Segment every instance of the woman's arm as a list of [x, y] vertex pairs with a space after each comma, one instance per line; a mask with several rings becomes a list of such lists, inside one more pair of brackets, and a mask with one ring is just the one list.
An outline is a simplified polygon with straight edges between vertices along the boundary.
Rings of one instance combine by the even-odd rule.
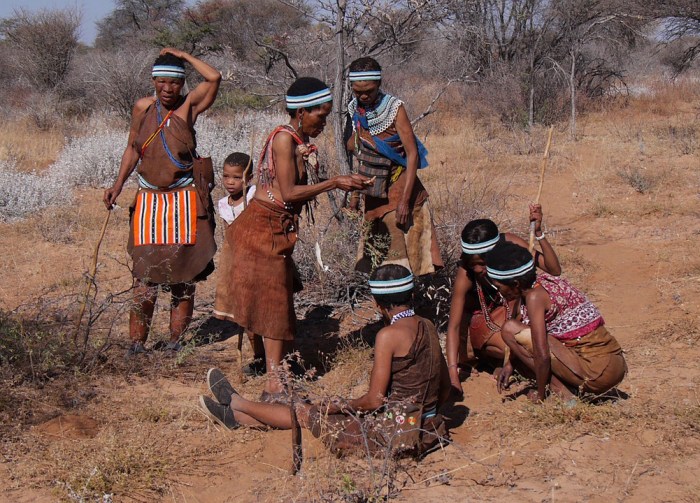
[[459, 370], [457, 366], [459, 359], [459, 346], [464, 314], [464, 309], [467, 295], [472, 286], [472, 282], [469, 278], [466, 270], [462, 267], [458, 267], [455, 277], [452, 293], [446, 339], [446, 347], [447, 361], [450, 381], [452, 386], [462, 394], [461, 384], [459, 378]]
[[151, 98], [141, 98], [135, 105], [132, 111], [132, 116], [127, 144], [121, 160], [119, 172], [117, 177], [112, 187], [105, 190], [103, 197], [104, 203], [107, 209], [111, 209], [115, 203], [117, 198], [121, 192], [124, 184], [137, 165], [140, 158], [140, 153], [134, 145], [136, 137], [138, 134], [143, 115], [145, 111], [154, 100]]
[[397, 207], [396, 214], [396, 220], [399, 225], [406, 224], [411, 209], [409, 206], [410, 200], [417, 176], [417, 171], [419, 167], [419, 161], [418, 152], [415, 135], [411, 125], [410, 121], [403, 105], [399, 107], [395, 122], [395, 126], [401, 140], [404, 151], [406, 155], [406, 181], [404, 191]]
[[192, 112], [191, 119], [192, 123], [196, 122], [197, 116], [207, 110], [215, 101], [221, 81], [221, 73], [210, 65], [186, 52], [173, 48], [167, 47], [161, 50], [161, 55], [169, 53], [188, 62], [205, 80], [195, 87], [188, 95]]
[[549, 295], [543, 288], [537, 287], [528, 293], [525, 300], [529, 319], [532, 338], [533, 352], [538, 400], [543, 401], [546, 397], [546, 390], [551, 378], [551, 359], [545, 323], [545, 313], [549, 305]]
[[539, 268], [552, 275], [557, 276], [561, 275], [561, 266], [557, 256], [551, 245], [542, 231], [542, 222], [543, 216], [541, 204], [532, 204], [529, 206], [530, 212], [530, 221], [535, 223], [535, 235], [538, 239], [542, 253], [536, 252], [535, 255], [536, 262]]
[[327, 405], [329, 414], [342, 412], [371, 411], [375, 410], [383, 405], [391, 378], [391, 363], [396, 347], [396, 337], [391, 336], [396, 330], [390, 327], [385, 327], [376, 335], [373, 366], [370, 377], [369, 389], [363, 396], [346, 401], [336, 400]]
[[[557, 255], [548, 241], [545, 238], [540, 241], [541, 252], [535, 250], [533, 255], [536, 265], [542, 270], [547, 273], [558, 277], [561, 273], [561, 267]], [[513, 233], [505, 233], [506, 240], [510, 242], [518, 245], [527, 249], [529, 247], [529, 243]]]
[[359, 175], [340, 175], [313, 185], [296, 185], [297, 176], [295, 160], [296, 156], [296, 144], [289, 134], [277, 134], [273, 140], [272, 153], [276, 169], [276, 177], [274, 181], [278, 186], [282, 200], [288, 203], [305, 202], [324, 192], [334, 189], [340, 189], [346, 191], [364, 189], [363, 181], [368, 180], [364, 177]]

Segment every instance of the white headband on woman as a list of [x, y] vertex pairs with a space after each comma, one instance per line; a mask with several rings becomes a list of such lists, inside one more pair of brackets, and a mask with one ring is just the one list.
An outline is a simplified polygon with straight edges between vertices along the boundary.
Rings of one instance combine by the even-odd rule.
[[286, 95], [285, 99], [286, 101], [286, 107], [289, 109], [295, 109], [311, 107], [332, 101], [333, 97], [329, 88], [326, 88], [306, 95], [298, 96], [294, 96]]
[[152, 77], [161, 77], [172, 78], [185, 79], [185, 69], [182, 67], [171, 65], [155, 65], [152, 70]]
[[369, 280], [370, 291], [374, 295], [385, 295], [410, 291], [414, 288], [414, 277], [412, 273], [409, 273], [409, 275], [403, 278], [391, 280]]
[[478, 243], [467, 243], [463, 240], [461, 240], [461, 245], [463, 253], [473, 255], [482, 254], [487, 252], [494, 248], [500, 239], [500, 234], [496, 236], [496, 237], [484, 242]]
[[527, 263], [517, 268], [503, 271], [487, 266], [487, 274], [490, 278], [498, 280], [504, 280], [511, 279], [519, 277], [533, 269], [534, 269], [534, 260], [530, 259]]
[[374, 71], [353, 71], [349, 72], [349, 82], [364, 81], [370, 81], [381, 80], [382, 76], [381, 70]]

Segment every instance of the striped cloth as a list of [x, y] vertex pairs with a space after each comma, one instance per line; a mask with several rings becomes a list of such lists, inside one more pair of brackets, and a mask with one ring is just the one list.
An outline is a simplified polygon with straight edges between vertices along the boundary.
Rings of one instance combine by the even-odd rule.
[[196, 222], [197, 218], [196, 201], [196, 192], [192, 190], [181, 190], [172, 192], [162, 193], [139, 191], [135, 207], [133, 232], [134, 232], [134, 246], [151, 245], [193, 245], [196, 241]]

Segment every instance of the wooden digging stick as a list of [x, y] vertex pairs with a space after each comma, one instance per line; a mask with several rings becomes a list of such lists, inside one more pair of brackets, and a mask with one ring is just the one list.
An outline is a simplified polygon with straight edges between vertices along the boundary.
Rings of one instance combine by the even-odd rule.
[[[80, 309], [78, 318], [76, 323], [75, 332], [73, 338], [73, 342], [76, 342], [86, 308], [90, 291], [95, 278], [96, 273], [99, 250], [106, 231], [107, 226], [112, 212], [111, 208], [107, 213], [101, 231], [99, 239], [96, 243], [92, 259], [92, 266], [89, 274], [86, 280], [86, 288], [82, 304]], [[87, 331], [83, 341], [83, 345], [87, 345]]]
[[[539, 203], [540, 198], [543, 186], [545, 172], [547, 164], [554, 126], [550, 126], [548, 137], [541, 165], [539, 185], [535, 201], [535, 205]], [[531, 253], [534, 249], [535, 235], [535, 221], [530, 222], [529, 235], [529, 246], [528, 248]], [[506, 345], [504, 352], [503, 368], [510, 361], [510, 348]]]
[[[548, 138], [543, 156], [540, 173], [539, 185], [535, 201], [535, 205], [539, 203], [540, 198], [543, 186], [545, 172], [547, 164], [554, 126], [550, 126], [548, 134]], [[534, 249], [535, 237], [535, 221], [530, 222], [529, 237], [529, 250], [531, 253]]]
[[296, 475], [301, 469], [303, 453], [302, 448], [302, 433], [300, 424], [299, 424], [296, 412], [295, 402], [293, 393], [291, 394], [290, 412], [292, 425], [292, 462], [293, 460], [292, 469], [292, 475]]

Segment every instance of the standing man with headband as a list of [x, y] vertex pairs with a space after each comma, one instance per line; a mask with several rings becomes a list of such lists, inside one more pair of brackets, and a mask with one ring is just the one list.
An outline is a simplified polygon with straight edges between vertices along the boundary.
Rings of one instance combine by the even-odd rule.
[[[221, 76], [216, 69], [188, 53], [172, 48], [163, 48], [151, 71], [155, 94], [138, 100], [133, 109], [130, 131], [117, 178], [113, 186], [105, 191], [103, 199], [107, 208], [111, 210], [128, 178], [136, 168], [139, 187], [131, 209], [131, 227], [127, 248], [133, 260], [134, 302], [131, 310], [129, 330], [132, 343], [127, 355], [144, 353], [159, 288], [171, 291], [170, 322], [170, 340], [164, 348], [175, 351], [182, 349], [179, 340], [192, 318], [196, 282], [205, 279], [214, 269], [212, 259], [216, 250], [214, 238], [214, 221], [210, 206], [196, 189], [207, 191], [211, 188], [196, 187], [193, 172], [194, 164], [197, 158], [194, 125], [198, 117], [213, 104], [218, 92]], [[185, 61], [205, 79], [186, 95], [181, 94], [185, 81]]]
[[301, 283], [296, 275], [292, 255], [297, 238], [299, 214], [317, 195], [335, 189], [349, 191], [363, 188], [367, 179], [359, 175], [336, 176], [328, 180], [320, 180], [318, 174], [317, 147], [309, 142], [323, 131], [332, 108], [332, 94], [326, 84], [316, 78], [304, 77], [296, 80], [288, 89], [285, 99], [290, 122], [274, 129], [264, 145], [258, 165], [258, 189], [248, 208], [226, 230], [230, 254], [226, 262], [232, 266], [221, 272], [229, 287], [223, 291], [214, 314], [219, 318], [233, 321], [252, 333], [263, 337], [268, 378], [262, 398], [268, 401], [285, 400], [286, 393], [278, 371], [284, 355], [292, 351], [296, 330], [296, 319], [292, 293], [301, 290]]
[[[347, 149], [353, 152], [358, 173], [371, 178], [374, 182], [362, 191], [365, 197], [364, 220], [369, 223], [369, 230], [360, 244], [356, 269], [367, 273], [382, 264], [398, 264], [408, 268], [417, 276], [432, 273], [443, 265], [427, 200], [429, 195], [416, 175], [418, 170], [428, 166], [426, 149], [416, 137], [401, 99], [381, 91], [382, 73], [380, 65], [373, 58], [363, 57], [350, 63], [349, 79], [355, 98], [348, 104], [348, 112], [352, 120], [353, 133], [347, 144]], [[351, 209], [357, 208], [357, 199], [351, 201]]]

